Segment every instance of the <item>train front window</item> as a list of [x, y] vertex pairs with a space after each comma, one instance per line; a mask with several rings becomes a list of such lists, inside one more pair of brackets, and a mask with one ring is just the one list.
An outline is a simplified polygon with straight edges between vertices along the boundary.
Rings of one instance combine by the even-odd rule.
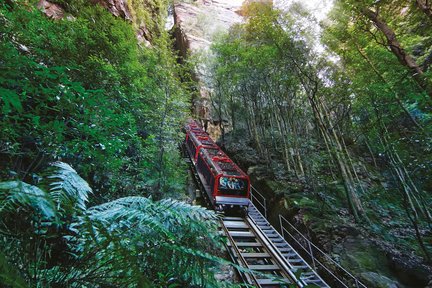
[[239, 196], [246, 196], [247, 194], [248, 184], [246, 180], [232, 177], [220, 177], [219, 180], [219, 192], [224, 195]]

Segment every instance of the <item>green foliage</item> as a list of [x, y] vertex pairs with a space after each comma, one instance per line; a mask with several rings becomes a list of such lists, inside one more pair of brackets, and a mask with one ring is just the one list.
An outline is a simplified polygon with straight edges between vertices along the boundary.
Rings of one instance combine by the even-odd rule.
[[[120, 195], [126, 195], [136, 188], [141, 194], [148, 195], [153, 193], [180, 192], [184, 186], [184, 179], [178, 171], [179, 155], [176, 143], [180, 138], [179, 128], [185, 117], [187, 109], [186, 93], [180, 79], [183, 73], [171, 51], [167, 33], [160, 26], [162, 22], [155, 22], [151, 28], [159, 37], [153, 41], [153, 48], [143, 48], [138, 45], [133, 27], [127, 22], [114, 16], [98, 5], [91, 5], [84, 1], [68, 1], [60, 3], [66, 8], [69, 17], [54, 21], [22, 2], [16, 2], [12, 10], [1, 5], [0, 23], [0, 59], [2, 66], [0, 73], [0, 104], [2, 111], [0, 144], [2, 156], [2, 177], [7, 177], [8, 169], [28, 180], [50, 161], [61, 159], [69, 161], [93, 186], [97, 196], [107, 199]], [[151, 3], [153, 11], [157, 11], [157, 5], [167, 5], [156, 1]], [[134, 5], [144, 9], [139, 0]]]
[[[327, 183], [340, 180], [334, 171], [338, 169], [335, 163], [334, 154], [337, 147], [327, 146], [321, 137], [320, 124], [314, 118], [317, 113], [323, 113], [320, 117], [327, 117], [324, 113], [333, 113], [336, 125], [342, 125], [347, 116], [342, 105], [349, 101], [342, 98], [349, 93], [345, 86], [334, 85], [331, 89], [320, 77], [332, 82], [331, 76], [338, 76], [341, 81], [346, 81], [343, 76], [337, 75], [335, 67], [328, 62], [315, 56], [309, 47], [309, 34], [296, 19], [297, 15], [274, 10], [264, 4], [257, 3], [244, 7], [247, 18], [247, 23], [235, 27], [223, 38], [212, 47], [217, 58], [214, 64], [214, 88], [217, 94], [214, 101], [221, 106], [227, 118], [231, 120], [235, 133], [246, 130], [252, 146], [256, 149], [261, 159], [267, 162], [267, 166], [278, 179], [272, 190], [278, 193], [282, 192], [292, 197], [295, 192], [311, 189], [320, 193]], [[321, 112], [314, 111], [314, 103], [321, 102], [332, 104], [333, 101], [341, 104]], [[336, 192], [336, 198], [342, 198], [341, 193]], [[326, 192], [333, 192], [329, 188]]]
[[59, 162], [51, 164], [58, 170], [53, 175], [48, 177], [51, 181], [50, 186], [50, 193], [53, 199], [57, 204], [57, 209], [65, 209], [64, 206], [69, 207], [76, 211], [84, 211], [86, 208], [86, 203], [88, 200], [88, 196], [92, 191], [88, 184], [83, 179], [79, 177], [74, 169], [67, 164], [62, 162]]
[[[431, 22], [412, 4], [396, 1], [337, 1], [328, 21], [323, 22], [324, 32], [321, 38], [326, 50], [320, 56], [312, 49], [314, 42], [309, 30], [304, 23], [311, 20], [309, 14], [297, 4], [284, 14], [259, 2], [242, 8], [247, 22], [234, 27], [212, 47], [216, 57], [213, 64], [214, 87], [213, 104], [232, 124], [234, 136], [245, 130], [241, 145], [248, 145], [248, 154], [255, 153], [266, 169], [266, 177], [276, 178], [269, 188], [277, 195], [283, 194], [286, 208], [301, 209], [311, 221], [351, 221], [345, 206], [358, 221], [355, 210], [363, 217], [365, 225], [373, 234], [395, 243], [427, 255], [427, 249], [422, 249], [421, 238], [428, 239], [428, 232], [416, 240], [414, 230], [427, 231], [431, 224], [430, 210], [431, 166], [432, 156], [430, 148], [432, 128], [430, 114], [431, 102], [425, 90], [389, 48], [383, 34], [361, 11], [366, 7], [378, 12], [380, 18], [392, 28], [405, 50], [412, 54], [419, 65], [429, 56]], [[400, 225], [409, 227], [410, 235], [403, 241], [396, 240], [400, 232]], [[425, 79], [431, 79], [427, 61], [422, 64]], [[234, 148], [238, 143], [231, 144]]]
[[18, 271], [9, 265], [9, 264], [3, 253], [0, 253], [0, 282], [8, 287], [19, 288], [23, 288], [28, 287], [25, 281], [20, 276]]
[[[84, 204], [90, 192], [88, 184], [67, 164], [59, 162], [54, 164], [53, 171], [47, 178], [56, 181], [49, 186], [54, 187], [48, 193], [35, 186], [21, 182], [1, 182], [0, 215], [2, 219], [0, 229], [0, 245], [5, 254], [0, 257], [0, 279], [4, 285], [16, 280], [16, 287], [22, 287], [26, 285], [21, 277], [32, 286], [55, 287], [59, 285], [71, 287], [103, 287], [108, 284], [117, 286], [166, 287], [170, 281], [184, 287], [190, 285], [215, 285], [212, 270], [219, 260], [207, 254], [220, 245], [220, 237], [217, 231], [218, 218], [216, 214], [203, 208], [168, 199], [156, 202], [144, 197], [126, 197], [88, 208]], [[24, 267], [19, 274], [12, 267]], [[59, 198], [59, 193], [65, 194]]]

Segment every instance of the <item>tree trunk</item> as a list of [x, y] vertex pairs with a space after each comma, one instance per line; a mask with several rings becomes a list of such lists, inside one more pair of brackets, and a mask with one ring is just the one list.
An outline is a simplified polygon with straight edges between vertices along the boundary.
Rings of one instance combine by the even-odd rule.
[[416, 0], [416, 6], [426, 14], [432, 21], [432, 7], [428, 5], [428, 0]]
[[398, 41], [395, 33], [380, 17], [379, 19], [378, 13], [366, 8], [361, 9], [361, 13], [374, 23], [377, 28], [383, 33], [387, 41], [387, 45], [402, 65], [408, 68], [411, 72], [413, 78], [420, 87], [432, 98], [432, 90], [431, 86], [428, 81], [424, 76], [424, 72], [420, 66], [416, 62], [403, 48], [399, 41]]

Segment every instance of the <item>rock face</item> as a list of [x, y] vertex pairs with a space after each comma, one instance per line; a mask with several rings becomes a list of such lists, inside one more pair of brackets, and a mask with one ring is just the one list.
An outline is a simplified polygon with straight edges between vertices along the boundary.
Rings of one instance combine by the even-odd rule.
[[[115, 16], [126, 20], [127, 21], [133, 22], [134, 20], [127, 1], [125, 0], [91, 0], [91, 3], [95, 5], [100, 5], [107, 9], [111, 13]], [[49, 17], [57, 20], [65, 17], [65, 11], [62, 6], [50, 2], [46, 0], [39, 0], [37, 7]], [[139, 44], [142, 44], [147, 47], [151, 47], [151, 41], [152, 39], [151, 34], [145, 23], [139, 23], [138, 27], [136, 30], [136, 36]]]
[[242, 22], [242, 18], [238, 13], [243, 3], [243, 0], [199, 0], [192, 3], [177, 3], [174, 7], [174, 18], [177, 29], [177, 34], [181, 39], [179, 46], [181, 54], [186, 56], [188, 50], [194, 53], [204, 50], [208, 50], [214, 35], [218, 32], [226, 32], [233, 24]]
[[[111, 12], [114, 16], [123, 18], [124, 19], [130, 21], [132, 20], [131, 14], [128, 7], [127, 1], [123, 0], [92, 0], [91, 3], [100, 5], [104, 7]], [[64, 18], [65, 14], [64, 9], [60, 5], [44, 0], [39, 0], [37, 7], [43, 11], [48, 17], [55, 19], [60, 19]]]
[[127, 1], [123, 0], [92, 0], [92, 3], [97, 4], [99, 4], [104, 7], [108, 9], [114, 16], [123, 18], [123, 19], [127, 20], [132, 21], [132, 17], [130, 11], [128, 7]]
[[60, 5], [56, 4], [50, 2], [45, 0], [40, 0], [37, 6], [37, 7], [43, 11], [48, 17], [55, 19], [61, 19], [63, 18], [65, 13], [64, 12], [63, 8]]
[[[190, 54], [209, 57], [209, 49], [215, 36], [220, 33], [226, 32], [232, 25], [243, 22], [243, 18], [239, 13], [244, 0], [199, 0], [189, 3], [178, 3], [174, 5], [174, 15], [176, 46], [181, 56], [185, 58]], [[202, 63], [195, 72], [195, 77], [199, 84], [200, 88], [200, 97], [194, 99], [193, 106], [195, 117], [199, 119], [213, 138], [218, 139], [221, 133], [220, 124], [221, 119], [214, 115], [210, 98], [211, 90], [205, 83], [209, 77], [208, 72], [208, 68]]]
[[[209, 49], [214, 39], [217, 35], [228, 31], [230, 27], [245, 20], [241, 14], [241, 9], [243, 5], [251, 2], [262, 2], [273, 3], [273, 0], [196, 0], [183, 3], [176, 3], [174, 6], [174, 15], [176, 46], [181, 56], [185, 58], [190, 54], [195, 55], [199, 55], [208, 59], [211, 55]], [[193, 113], [198, 120], [199, 118], [209, 134], [215, 139], [221, 138], [221, 126], [224, 126], [226, 130], [229, 130], [227, 119], [221, 119], [213, 109], [210, 96], [212, 92], [210, 87], [205, 84], [209, 78], [208, 68], [205, 64], [201, 64], [195, 71], [195, 77], [200, 87], [200, 96], [193, 101]]]

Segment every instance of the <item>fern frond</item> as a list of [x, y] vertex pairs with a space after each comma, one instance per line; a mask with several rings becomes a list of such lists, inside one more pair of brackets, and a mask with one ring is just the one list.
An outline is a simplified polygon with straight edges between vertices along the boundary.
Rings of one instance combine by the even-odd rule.
[[104, 224], [112, 232], [116, 231], [120, 233], [129, 233], [129, 229], [135, 229], [130, 233], [135, 233], [140, 230], [143, 235], [149, 233], [157, 233], [164, 238], [173, 239], [176, 237], [170, 233], [161, 222], [155, 210], [155, 204], [150, 199], [143, 197], [125, 197], [100, 205], [88, 209], [87, 214], [92, 221], [97, 221]]
[[10, 181], [6, 182], [0, 182], [0, 212], [15, 212], [18, 207], [30, 207], [36, 210], [43, 216], [48, 219], [56, 217], [57, 212], [56, 211], [54, 204], [50, 199], [49, 195], [45, 192], [37, 187], [26, 183], [21, 181]]
[[0, 254], [0, 284], [2, 284], [8, 287], [20, 288], [24, 288], [28, 287], [28, 286], [24, 279], [23, 280], [20, 274], [19, 275], [19, 270], [12, 266], [7, 260], [5, 256], [1, 251]]
[[47, 177], [53, 181], [50, 184], [50, 192], [53, 199], [56, 202], [58, 209], [73, 211], [86, 211], [86, 202], [88, 202], [88, 196], [92, 191], [92, 190], [86, 181], [80, 177], [76, 171], [68, 164], [61, 162], [56, 162], [51, 164], [55, 169], [53, 175]]
[[159, 200], [158, 205], [160, 210], [169, 212], [174, 215], [180, 217], [184, 217], [189, 220], [198, 221], [218, 221], [218, 216], [215, 212], [199, 206], [195, 206], [179, 201], [171, 199], [164, 199], [160, 201]]

